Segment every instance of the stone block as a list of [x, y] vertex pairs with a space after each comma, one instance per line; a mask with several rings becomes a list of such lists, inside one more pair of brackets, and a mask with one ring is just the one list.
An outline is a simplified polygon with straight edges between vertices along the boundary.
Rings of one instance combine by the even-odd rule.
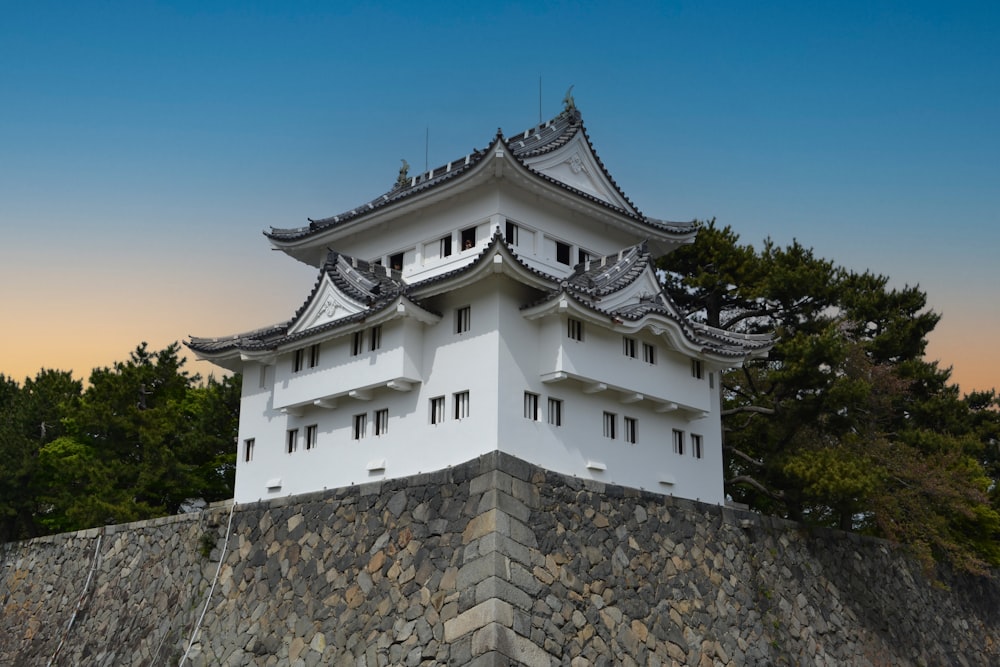
[[472, 652], [474, 656], [493, 651], [497, 652], [527, 667], [550, 667], [553, 656], [527, 638], [516, 634], [509, 628], [496, 623], [492, 623], [475, 632], [472, 639]]
[[475, 599], [477, 603], [493, 598], [498, 598], [525, 610], [531, 610], [535, 599], [524, 591], [516, 587], [505, 578], [493, 576], [478, 583], [475, 590]]
[[444, 623], [444, 642], [452, 642], [465, 635], [480, 629], [491, 623], [497, 623], [510, 628], [513, 624], [513, 609], [510, 604], [502, 600], [494, 598], [482, 602]]

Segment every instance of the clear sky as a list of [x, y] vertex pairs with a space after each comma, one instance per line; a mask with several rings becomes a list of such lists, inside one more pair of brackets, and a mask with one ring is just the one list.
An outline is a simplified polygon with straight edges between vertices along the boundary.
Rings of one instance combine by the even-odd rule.
[[[71, 370], [84, 379], [92, 368], [121, 360], [143, 339], [156, 349], [190, 335], [224, 335], [284, 320], [301, 304], [316, 278], [312, 269], [271, 250], [260, 231], [339, 213], [388, 190], [404, 157], [418, 172], [424, 165], [426, 135], [430, 167], [486, 146], [498, 127], [513, 134], [555, 115], [570, 84], [598, 153], [625, 192], [647, 215], [674, 220], [715, 217], [757, 246], [768, 235], [783, 244], [795, 239], [847, 267], [891, 275], [894, 285], [919, 284], [943, 319], [931, 337], [930, 357], [950, 367], [963, 391], [1000, 386], [1000, 261], [1000, 2], [659, 2], [655, 3], [295, 2], [17, 2], [0, 0], [0, 372], [21, 380], [43, 367]], [[200, 361], [191, 368], [205, 374], [213, 368]]]

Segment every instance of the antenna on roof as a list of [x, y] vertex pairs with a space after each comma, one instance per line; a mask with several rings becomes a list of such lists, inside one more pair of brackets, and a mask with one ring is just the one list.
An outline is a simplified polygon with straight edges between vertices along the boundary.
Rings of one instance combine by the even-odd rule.
[[539, 79], [539, 96], [538, 94], [539, 102], [539, 126], [542, 122], [542, 78], [540, 74]]
[[425, 130], [425, 172], [427, 172], [429, 168], [428, 160], [429, 146], [429, 126], [427, 126]]

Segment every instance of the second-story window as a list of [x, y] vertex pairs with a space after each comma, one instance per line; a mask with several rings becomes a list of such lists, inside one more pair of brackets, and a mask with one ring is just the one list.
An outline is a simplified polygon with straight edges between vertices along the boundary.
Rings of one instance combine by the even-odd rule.
[[570, 264], [571, 249], [570, 245], [562, 242], [557, 241], [555, 242], [556, 248], [556, 261], [561, 264], [568, 265]]
[[244, 440], [244, 461], [248, 462], [252, 461], [255, 445], [255, 438], [249, 438]]
[[367, 424], [367, 413], [362, 413], [353, 416], [353, 421], [352, 436], [354, 440], [360, 440], [366, 436]]
[[310, 346], [309, 351], [309, 367], [312, 368], [318, 366], [320, 357], [320, 344], [315, 344]]
[[304, 349], [298, 349], [293, 352], [292, 367], [292, 372], [297, 372], [301, 371], [304, 367]]
[[552, 398], [548, 398], [548, 424], [556, 426], [562, 426], [562, 400]]
[[470, 396], [469, 391], [462, 391], [454, 394], [453, 398], [454, 402], [454, 419], [458, 420], [468, 418], [470, 413]]
[[471, 306], [466, 306], [455, 310], [455, 332], [459, 334], [464, 333], [469, 331], [471, 326]]
[[573, 318], [568, 318], [567, 323], [567, 334], [570, 339], [582, 342], [584, 337], [583, 326], [583, 321]]
[[615, 413], [605, 412], [603, 414], [603, 432], [605, 438], [616, 439], [617, 435], [617, 416]]
[[692, 454], [695, 458], [699, 459], [703, 458], [703, 440], [701, 435], [690, 433], [690, 439]]
[[624, 441], [631, 444], [637, 443], [637, 420], [634, 418], [625, 416], [623, 421]]
[[519, 228], [515, 223], [508, 221], [506, 223], [505, 236], [505, 240], [509, 245], [516, 246], [518, 245]]
[[702, 361], [693, 359], [691, 361], [691, 373], [692, 377], [699, 379], [703, 379], [704, 375], [704, 371]]
[[294, 429], [289, 429], [286, 434], [286, 450], [289, 454], [293, 453], [297, 450], [298, 442], [298, 428]]
[[623, 354], [628, 357], [632, 358], [636, 358], [637, 354], [637, 343], [636, 339], [628, 337], [623, 337]]
[[452, 253], [452, 239], [451, 234], [447, 236], [443, 237], [439, 240], [439, 251], [441, 257], [449, 257]]
[[359, 356], [364, 350], [364, 331], [358, 331], [353, 334], [351, 352], [352, 356]]
[[376, 411], [374, 414], [374, 430], [376, 436], [385, 435], [388, 430], [388, 409], [384, 408]]
[[369, 351], [375, 351], [381, 348], [382, 329], [381, 325], [371, 327], [369, 334]]
[[461, 230], [460, 234], [461, 250], [464, 251], [474, 249], [476, 244], [476, 227], [471, 227], [466, 229]]
[[656, 364], [656, 348], [654, 345], [647, 343], [642, 343], [643, 355], [643, 361], [649, 364]]
[[673, 437], [673, 445], [674, 453], [680, 455], [684, 455], [684, 432], [680, 430], [675, 429], [672, 431]]
[[313, 424], [306, 427], [305, 436], [305, 449], [310, 450], [316, 447], [318, 434], [318, 425]]
[[534, 421], [538, 421], [539, 417], [539, 395], [529, 392], [524, 392], [524, 418]]
[[445, 418], [445, 396], [430, 398], [430, 424], [439, 424], [444, 422]]

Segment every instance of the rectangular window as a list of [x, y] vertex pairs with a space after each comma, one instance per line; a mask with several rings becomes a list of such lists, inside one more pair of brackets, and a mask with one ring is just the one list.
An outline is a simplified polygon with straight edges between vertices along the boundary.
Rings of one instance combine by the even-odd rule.
[[469, 331], [471, 326], [471, 306], [466, 306], [455, 310], [455, 332], [458, 334], [464, 333]]
[[318, 366], [320, 357], [320, 344], [315, 344], [309, 347], [309, 367], [312, 368]]
[[297, 450], [298, 442], [298, 429], [288, 429], [286, 437], [286, 449], [287, 453], [293, 453]]
[[583, 264], [591, 259], [591, 254], [583, 249], [578, 249], [578, 263]]
[[571, 247], [567, 244], [562, 242], [556, 241], [556, 261], [562, 264], [569, 265], [570, 261]]
[[318, 425], [310, 425], [306, 427], [305, 436], [305, 449], [310, 450], [316, 447], [318, 434]]
[[440, 239], [439, 244], [439, 251], [441, 257], [449, 257], [452, 253], [452, 239], [451, 234]]
[[624, 431], [623, 434], [625, 442], [632, 444], [637, 443], [637, 419], [625, 416], [623, 420], [623, 427]]
[[445, 396], [440, 396], [430, 399], [430, 424], [441, 424], [445, 419]]
[[653, 345], [645, 342], [642, 344], [643, 354], [643, 361], [649, 364], [656, 364], [656, 347]]
[[353, 334], [352, 339], [352, 345], [351, 352], [352, 356], [359, 356], [364, 350], [364, 331], [358, 331]]
[[400, 253], [389, 256], [389, 264], [390, 268], [394, 270], [401, 271], [403, 267], [404, 253]]
[[562, 400], [552, 398], [548, 398], [548, 423], [551, 425], [558, 426], [562, 426]]
[[690, 434], [690, 439], [692, 451], [692, 454], [695, 458], [699, 459], [703, 458], [703, 440], [701, 435], [695, 434]]
[[453, 396], [454, 402], [454, 419], [458, 420], [468, 418], [470, 413], [470, 396], [468, 391], [455, 393]]
[[371, 328], [369, 334], [369, 350], [374, 351], [379, 350], [381, 346], [381, 341], [382, 327], [379, 325]]
[[637, 343], [636, 339], [628, 337], [623, 337], [623, 354], [628, 357], [632, 358], [636, 358], [637, 354]]
[[250, 462], [253, 458], [253, 453], [255, 445], [255, 438], [249, 438], [244, 440], [244, 458], [245, 462]]
[[702, 361], [693, 359], [691, 361], [691, 373], [693, 378], [702, 379], [704, 376], [704, 372], [703, 368]]
[[524, 392], [524, 418], [534, 421], [538, 421], [539, 417], [539, 395], [529, 392]]
[[609, 412], [603, 412], [603, 432], [604, 436], [611, 439], [615, 439], [617, 436], [617, 415]]
[[385, 435], [388, 429], [388, 409], [379, 409], [374, 414], [374, 433], [376, 436]]
[[298, 372], [302, 370], [304, 366], [304, 350], [300, 349], [296, 349], [293, 354], [292, 368], [293, 372]]
[[684, 431], [674, 429], [673, 432], [673, 445], [674, 453], [680, 455], [684, 455]]
[[359, 440], [365, 437], [367, 429], [367, 413], [353, 415], [353, 421], [352, 436], [354, 440]]
[[518, 234], [519, 230], [517, 225], [514, 222], [506, 221], [505, 240], [510, 246], [518, 246]]
[[462, 251], [474, 249], [476, 242], [476, 227], [471, 227], [460, 231]]
[[583, 322], [574, 318], [568, 318], [567, 323], [567, 334], [570, 339], [578, 341], [583, 341]]

